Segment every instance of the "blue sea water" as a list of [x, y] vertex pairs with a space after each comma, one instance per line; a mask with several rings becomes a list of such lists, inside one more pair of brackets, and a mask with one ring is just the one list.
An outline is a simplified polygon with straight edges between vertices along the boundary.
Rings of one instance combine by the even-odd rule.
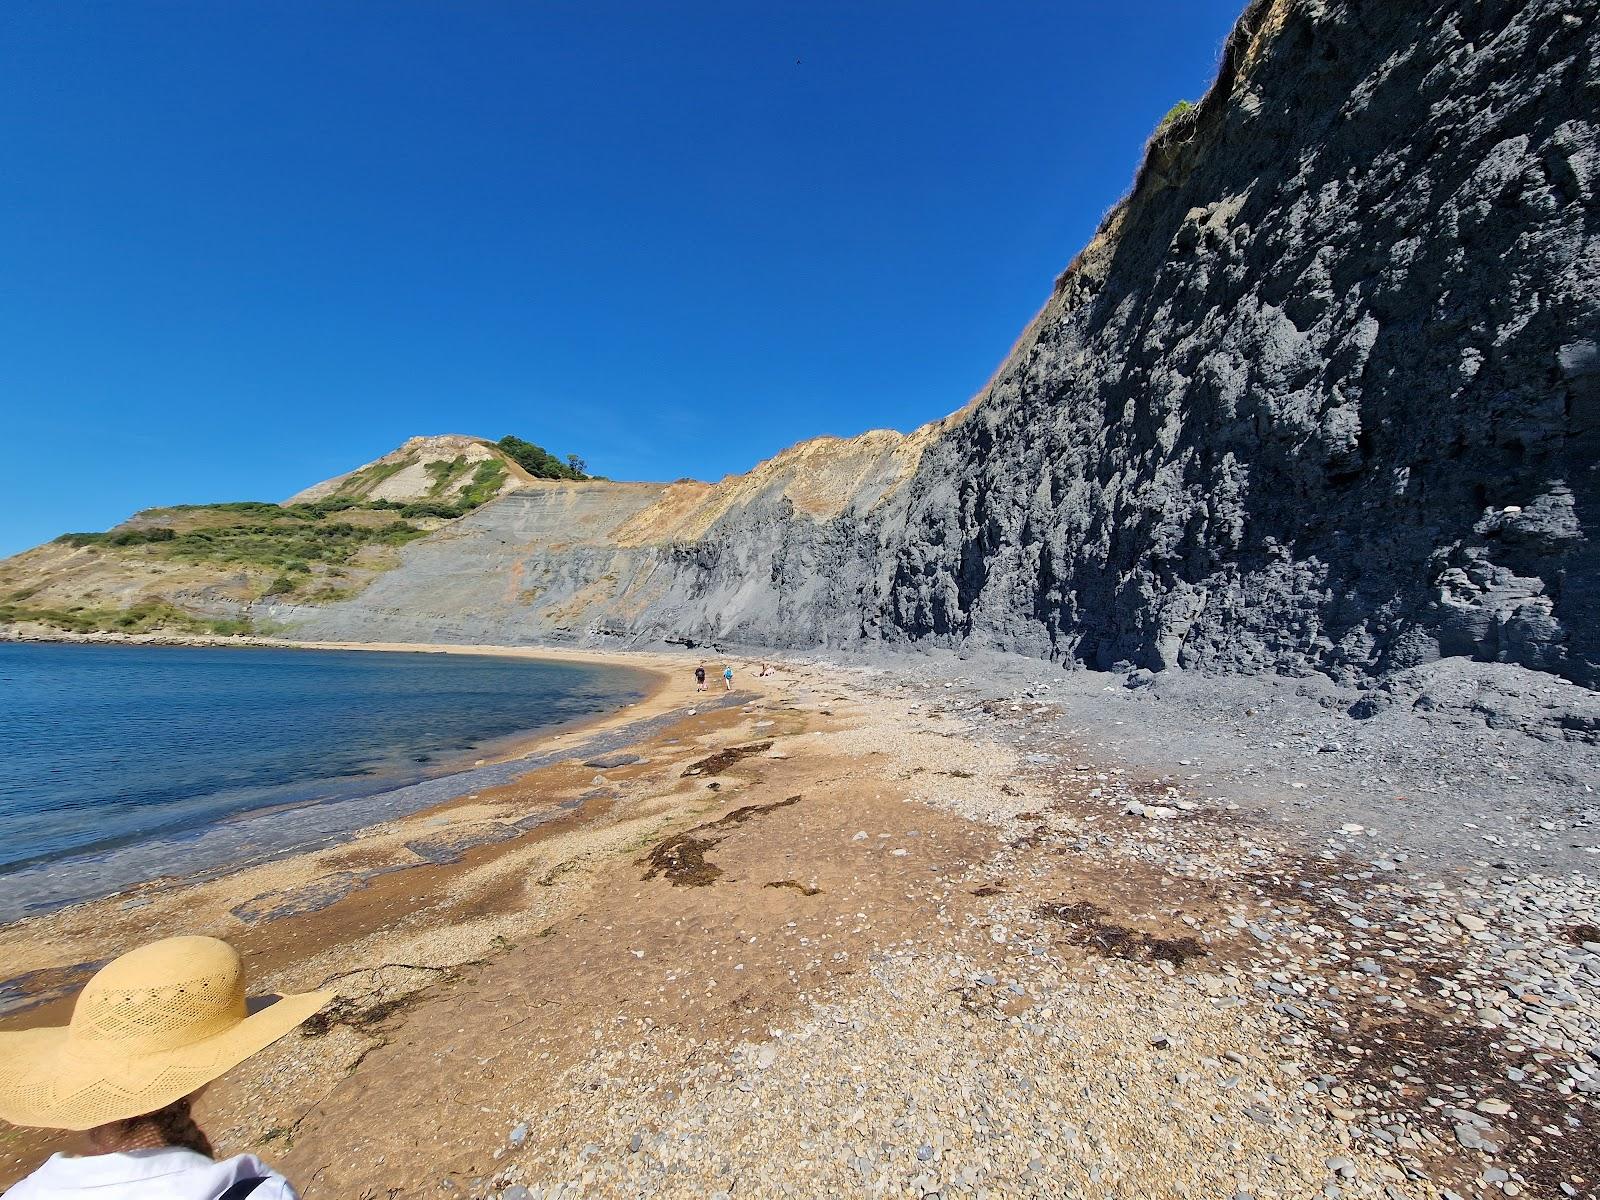
[[219, 823], [283, 806], [321, 805], [381, 793], [469, 764], [515, 735], [544, 730], [634, 703], [646, 692], [646, 677], [632, 670], [515, 658], [448, 654], [0, 643], [0, 876], [32, 877], [54, 865], [106, 856], [142, 843], [191, 837]]

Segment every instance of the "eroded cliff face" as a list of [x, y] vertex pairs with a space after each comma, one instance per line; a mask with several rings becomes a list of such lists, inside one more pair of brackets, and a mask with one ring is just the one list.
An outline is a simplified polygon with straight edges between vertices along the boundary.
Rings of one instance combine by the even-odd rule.
[[[999, 648], [1092, 665], [1312, 671], [1353, 679], [1455, 655], [1518, 663], [1594, 685], [1600, 668], [1600, 561], [1596, 548], [1600, 447], [1600, 24], [1574, 2], [1260, 0], [1242, 16], [1215, 87], [1197, 110], [1157, 135], [1134, 191], [1070, 268], [988, 389], [958, 415], [914, 433], [808, 443], [722, 485], [553, 485], [512, 493], [404, 552], [404, 564], [347, 606], [281, 615], [300, 631], [325, 636], [428, 636], [475, 640], [686, 638], [790, 646], [875, 640]], [[527, 523], [567, 493], [611, 514], [579, 529]]]
[[[277, 603], [256, 611], [297, 634], [343, 640], [449, 640], [470, 642], [724, 640], [779, 646], [800, 646], [861, 637], [865, 605], [874, 605], [888, 566], [884, 501], [905, 488], [925, 451], [947, 424], [942, 421], [909, 435], [877, 430], [852, 439], [814, 438], [721, 483], [530, 483], [402, 551], [402, 563], [351, 602], [316, 609]], [[872, 572], [873, 588], [860, 583], [862, 572]]]
[[1597, 656], [1596, 464], [1600, 441], [1600, 245], [1597, 24], [1571, 3], [1298, 3], [1253, 5], [1230, 48], [1239, 70], [1148, 164], [1137, 193], [1063, 280], [1060, 293], [980, 405], [930, 453], [917, 480], [886, 619], [905, 634], [962, 637], [1091, 663], [1382, 672], [1451, 654], [1509, 661], [1594, 682]]

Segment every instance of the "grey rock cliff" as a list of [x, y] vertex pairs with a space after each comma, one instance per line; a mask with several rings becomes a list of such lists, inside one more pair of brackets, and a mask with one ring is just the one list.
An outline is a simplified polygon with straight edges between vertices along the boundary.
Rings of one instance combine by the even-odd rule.
[[[1346, 680], [1388, 674], [1453, 655], [1509, 663], [1600, 684], [1600, 348], [1600, 21], [1575, 2], [1259, 0], [1242, 16], [1206, 101], [1156, 135], [1133, 191], [1067, 272], [994, 381], [968, 409], [897, 443], [845, 444], [691, 498], [708, 520], [680, 520], [669, 490], [587, 492], [618, 511], [588, 527], [529, 529], [530, 492], [515, 492], [405, 552], [404, 564], [355, 600], [324, 611], [280, 614], [301, 632], [329, 636], [531, 640], [682, 637], [784, 646], [876, 641], [1003, 649], [1092, 665], [1323, 672]], [[818, 500], [802, 484], [829, 454], [853, 454], [845, 492]]]
[[975, 413], [928, 455], [917, 481], [887, 615], [906, 634], [961, 637], [1094, 663], [1389, 672], [1447, 654], [1513, 662], [1594, 683], [1597, 659], [1596, 466], [1600, 437], [1595, 336], [1600, 326], [1600, 84], [1596, 21], [1577, 19], [1578, 5], [1553, 3], [1299, 3], [1253, 6], [1230, 53], [1250, 56], [1165, 152], [1158, 146], [1130, 203], [1064, 281], [1026, 350], [1011, 361]]

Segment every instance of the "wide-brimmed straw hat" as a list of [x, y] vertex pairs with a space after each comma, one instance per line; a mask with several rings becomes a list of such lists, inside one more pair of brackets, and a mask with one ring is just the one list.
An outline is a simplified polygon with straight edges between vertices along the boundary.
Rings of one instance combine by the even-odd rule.
[[330, 991], [285, 996], [252, 1014], [248, 1014], [242, 961], [232, 946], [215, 938], [187, 936], [159, 940], [124, 954], [96, 972], [78, 997], [69, 1025], [0, 1033], [0, 1119], [21, 1126], [81, 1130], [153, 1112], [197, 1090], [306, 1020], [333, 998]]

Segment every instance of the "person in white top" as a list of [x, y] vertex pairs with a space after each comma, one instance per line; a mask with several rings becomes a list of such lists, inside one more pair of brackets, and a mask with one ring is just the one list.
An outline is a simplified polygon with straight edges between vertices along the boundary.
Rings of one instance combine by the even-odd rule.
[[69, 1026], [0, 1033], [0, 1118], [14, 1125], [84, 1132], [84, 1154], [56, 1154], [5, 1193], [5, 1200], [245, 1200], [299, 1200], [289, 1181], [250, 1154], [217, 1161], [209, 1139], [192, 1118], [191, 1101], [205, 1086], [313, 1015], [333, 997], [328, 991], [281, 997], [254, 1011], [246, 999], [242, 961], [230, 945], [214, 938], [176, 936], [129, 951], [100, 970], [78, 996]]

